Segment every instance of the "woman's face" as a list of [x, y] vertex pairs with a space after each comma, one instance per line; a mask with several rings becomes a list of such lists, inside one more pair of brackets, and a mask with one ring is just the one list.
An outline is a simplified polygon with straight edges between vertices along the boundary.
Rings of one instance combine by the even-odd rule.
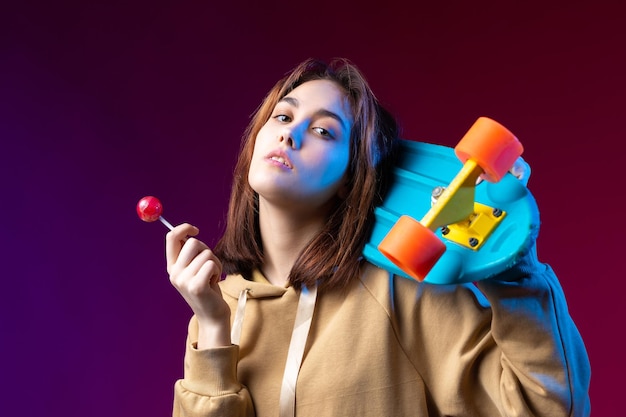
[[248, 178], [251, 187], [264, 199], [278, 205], [314, 209], [321, 207], [336, 195], [344, 184], [346, 171], [349, 163], [350, 133], [353, 121], [349, 104], [344, 92], [336, 83], [326, 80], [315, 80], [301, 84], [277, 103], [270, 117], [257, 135]]

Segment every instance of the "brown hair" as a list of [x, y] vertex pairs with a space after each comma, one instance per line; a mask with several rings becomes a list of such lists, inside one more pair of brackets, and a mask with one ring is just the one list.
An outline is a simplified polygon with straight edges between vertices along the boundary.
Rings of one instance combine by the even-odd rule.
[[336, 59], [327, 64], [321, 61], [308, 58], [275, 84], [254, 114], [242, 138], [242, 147], [235, 170], [225, 233], [215, 247], [215, 252], [222, 262], [225, 274], [239, 273], [249, 279], [253, 270], [262, 266], [263, 256], [258, 220], [258, 197], [248, 183], [248, 176], [255, 140], [259, 131], [269, 118], [277, 102], [298, 86], [308, 81], [321, 79], [333, 81], [343, 88], [349, 101], [354, 123], [351, 130], [350, 147], [350, 161], [347, 174], [348, 195], [339, 201], [336, 208], [330, 215], [325, 226], [298, 257], [290, 273], [289, 282], [296, 288], [314, 285], [317, 281], [322, 289], [343, 287], [358, 276], [362, 250], [369, 237], [374, 218], [373, 214], [374, 208], [383, 198], [398, 137], [398, 126], [391, 114], [381, 106], [361, 72], [346, 59]]

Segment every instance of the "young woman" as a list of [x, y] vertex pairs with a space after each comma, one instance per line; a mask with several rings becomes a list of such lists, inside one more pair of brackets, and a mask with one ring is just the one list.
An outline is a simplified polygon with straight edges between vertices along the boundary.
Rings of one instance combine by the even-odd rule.
[[364, 261], [360, 255], [373, 223], [373, 210], [384, 194], [398, 134], [396, 122], [378, 102], [360, 71], [344, 59], [325, 64], [308, 59], [277, 83], [263, 101], [247, 129], [235, 174], [226, 231], [214, 251], [195, 238], [199, 230], [188, 224], [179, 225], [166, 236], [167, 267], [171, 281], [193, 310], [186, 349], [184, 378], [176, 383], [173, 416], [588, 416], [589, 363], [584, 345], [568, 311], [562, 290], [551, 269], [537, 260], [534, 247], [513, 267], [497, 277], [470, 284], [447, 286], [420, 283], [393, 275]]

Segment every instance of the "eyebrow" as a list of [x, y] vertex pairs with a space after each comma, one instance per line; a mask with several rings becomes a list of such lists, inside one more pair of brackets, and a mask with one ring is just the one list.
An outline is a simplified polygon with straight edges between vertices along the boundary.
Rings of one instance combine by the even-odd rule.
[[[337, 114], [329, 110], [325, 109], [320, 109], [314, 113], [319, 116], [324, 116], [332, 118], [338, 121], [342, 126], [345, 131], [349, 131], [349, 127], [348, 122]], [[280, 102], [285, 102], [295, 107], [299, 107], [299, 102], [296, 98], [292, 97], [284, 97], [278, 101]]]

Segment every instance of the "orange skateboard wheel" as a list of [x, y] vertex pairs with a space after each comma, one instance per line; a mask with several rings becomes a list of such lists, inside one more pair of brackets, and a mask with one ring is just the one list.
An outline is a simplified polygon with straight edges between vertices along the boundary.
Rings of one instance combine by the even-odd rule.
[[516, 137], [505, 127], [491, 119], [486, 117], [480, 117], [471, 127], [455, 147], [455, 155], [464, 163], [469, 159], [474, 160], [484, 172], [481, 176], [488, 181], [493, 182], [498, 182], [508, 171], [512, 167], [516, 160], [523, 153], [523, 147]]
[[378, 246], [379, 251], [410, 276], [419, 281], [423, 280], [445, 251], [445, 244], [429, 229], [416, 220], [409, 216], [403, 215], [398, 220]]

